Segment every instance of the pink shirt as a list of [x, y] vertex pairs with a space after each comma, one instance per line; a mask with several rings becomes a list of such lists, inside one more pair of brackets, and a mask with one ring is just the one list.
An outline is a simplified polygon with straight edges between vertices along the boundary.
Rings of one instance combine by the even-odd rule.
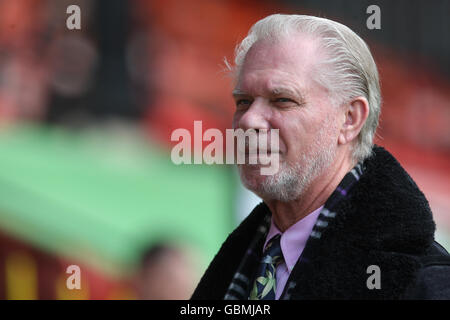
[[277, 234], [281, 234], [280, 244], [284, 259], [284, 261], [277, 266], [276, 273], [276, 300], [280, 298], [289, 276], [296, 263], [304, 249], [304, 248], [314, 226], [318, 216], [323, 207], [322, 206], [306, 216], [287, 229], [284, 233], [281, 233], [274, 223], [273, 218], [271, 221], [271, 225], [264, 244], [265, 249], [269, 240]]

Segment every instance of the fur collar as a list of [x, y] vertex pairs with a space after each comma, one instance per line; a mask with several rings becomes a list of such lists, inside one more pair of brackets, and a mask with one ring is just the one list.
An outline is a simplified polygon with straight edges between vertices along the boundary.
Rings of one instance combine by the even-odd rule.
[[[414, 282], [420, 264], [417, 257], [425, 254], [433, 242], [435, 227], [427, 200], [410, 177], [393, 157], [381, 147], [374, 147], [374, 156], [364, 161], [365, 171], [360, 180], [351, 191], [351, 199], [343, 201], [336, 207], [337, 216], [323, 234], [321, 240], [311, 244], [308, 249], [310, 260], [306, 263], [298, 263], [291, 274], [297, 281], [297, 286], [290, 292], [292, 299], [318, 298], [353, 299], [395, 299], [402, 298], [404, 294]], [[371, 265], [377, 265], [381, 272], [381, 289], [368, 289], [366, 283], [369, 276], [366, 269]]]

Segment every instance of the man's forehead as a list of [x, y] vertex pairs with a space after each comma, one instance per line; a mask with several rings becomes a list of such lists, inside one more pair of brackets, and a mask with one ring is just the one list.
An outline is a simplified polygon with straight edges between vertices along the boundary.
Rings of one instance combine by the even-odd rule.
[[247, 85], [258, 83], [258, 87], [275, 94], [279, 91], [295, 91], [297, 87], [306, 87], [314, 67], [318, 60], [317, 45], [311, 37], [302, 38], [296, 37], [291, 39], [274, 41], [270, 40], [259, 41], [254, 44], [247, 54], [241, 69], [238, 75], [235, 92], [237, 95], [241, 91], [248, 91]]
[[265, 68], [246, 68], [241, 70], [233, 93], [234, 95], [257, 94], [265, 95], [292, 94], [299, 95], [304, 90], [309, 87], [309, 78], [307, 71], [300, 68], [296, 69], [292, 68], [276, 67], [268, 66]]
[[[303, 91], [300, 83], [296, 82], [291, 84], [285, 81], [284, 83], [280, 82], [276, 82], [272, 81], [273, 82], [266, 82], [265, 84], [257, 85], [258, 90], [261, 94], [274, 96], [282, 94], [301, 95], [302, 91]], [[232, 93], [234, 96], [247, 95], [251, 95], [255, 93], [253, 87], [254, 86], [249, 86], [245, 84], [239, 83], [234, 89]]]
[[270, 66], [274, 68], [281, 67], [288, 65], [288, 67], [302, 67], [316, 62], [318, 54], [318, 40], [309, 35], [298, 34], [288, 38], [284, 37], [277, 39], [272, 39], [260, 40], [253, 44], [245, 57], [243, 67], [251, 67], [257, 65], [263, 65]]

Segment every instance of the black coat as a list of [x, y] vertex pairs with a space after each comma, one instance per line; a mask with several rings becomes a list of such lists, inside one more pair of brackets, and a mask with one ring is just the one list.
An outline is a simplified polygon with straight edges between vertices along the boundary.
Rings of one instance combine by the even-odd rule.
[[[306, 263], [297, 263], [290, 276], [295, 278], [297, 284], [289, 293], [290, 299], [450, 299], [450, 258], [448, 253], [434, 241], [435, 224], [427, 200], [410, 177], [390, 153], [380, 147], [374, 147], [374, 156], [364, 161], [365, 171], [361, 178], [351, 191], [351, 198], [340, 202], [336, 208], [337, 216], [323, 233], [319, 243], [315, 245], [312, 259]], [[254, 209], [250, 215], [228, 237], [206, 271], [191, 299], [222, 299], [248, 247], [257, 227], [269, 209], [263, 202]], [[380, 268], [381, 289], [369, 289], [366, 282], [371, 275], [366, 269], [373, 264]], [[311, 244], [308, 240], [305, 250]]]

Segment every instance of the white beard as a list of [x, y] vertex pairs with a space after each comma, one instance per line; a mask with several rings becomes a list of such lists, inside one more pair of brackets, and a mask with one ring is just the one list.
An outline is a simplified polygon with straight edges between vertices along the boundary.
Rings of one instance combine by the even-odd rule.
[[336, 152], [336, 141], [329, 138], [331, 133], [330, 124], [327, 120], [323, 126], [313, 144], [300, 156], [300, 160], [291, 166], [285, 162], [280, 163], [279, 171], [275, 175], [267, 176], [261, 183], [253, 183], [247, 178], [242, 165], [239, 165], [239, 173], [244, 186], [266, 201], [271, 200], [277, 200], [283, 202], [288, 202], [300, 198], [314, 180], [328, 168], [334, 160]]

